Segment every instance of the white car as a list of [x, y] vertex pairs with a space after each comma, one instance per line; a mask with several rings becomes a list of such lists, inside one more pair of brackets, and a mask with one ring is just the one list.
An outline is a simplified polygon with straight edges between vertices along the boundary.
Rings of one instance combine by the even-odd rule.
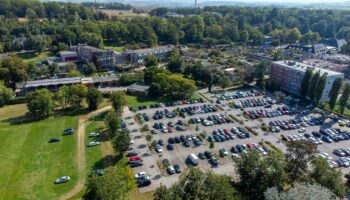
[[135, 177], [137, 179], [148, 176], [146, 172], [140, 172], [136, 174]]
[[159, 145], [157, 145], [156, 148], [157, 153], [162, 153], [162, 147]]
[[62, 177], [61, 177], [55, 180], [55, 184], [58, 184], [70, 181], [70, 176], [64, 176]]
[[91, 147], [100, 145], [100, 142], [96, 141], [91, 141], [93, 142], [88, 142], [90, 143], [86, 146]]
[[306, 132], [306, 129], [305, 128], [301, 128], [297, 131], [300, 133]]
[[228, 151], [226, 149], [222, 148], [221, 150], [220, 148], [220, 153], [225, 156], [229, 155], [228, 154]]
[[96, 132], [92, 132], [94, 133], [90, 133], [89, 137], [99, 137], [100, 135], [100, 133]]
[[232, 158], [239, 158], [239, 155], [235, 153], [232, 153]]

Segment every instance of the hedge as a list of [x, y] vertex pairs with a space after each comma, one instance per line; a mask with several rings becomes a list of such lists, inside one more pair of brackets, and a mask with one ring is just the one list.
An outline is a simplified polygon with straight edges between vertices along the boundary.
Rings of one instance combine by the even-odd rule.
[[254, 135], [257, 136], [259, 135], [258, 132], [256, 132], [253, 128], [246, 126], [245, 127], [246, 129]]

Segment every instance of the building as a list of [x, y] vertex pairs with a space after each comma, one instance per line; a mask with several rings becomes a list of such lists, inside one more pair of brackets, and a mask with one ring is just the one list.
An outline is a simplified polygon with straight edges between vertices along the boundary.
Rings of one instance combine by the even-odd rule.
[[153, 55], [157, 57], [161, 60], [166, 58], [173, 49], [174, 47], [173, 45], [170, 45], [166, 46], [159, 46], [154, 48], [150, 48], [134, 50], [126, 52], [124, 54], [127, 62], [136, 63], [140, 64], [144, 63], [144, 59], [148, 56]]
[[78, 55], [76, 51], [60, 51], [59, 54], [62, 62], [67, 62], [71, 61], [74, 62], [78, 60]]
[[127, 93], [132, 95], [141, 96], [148, 96], [149, 88], [149, 86], [142, 83], [135, 83], [127, 87]]
[[322, 57], [326, 55], [327, 51], [327, 47], [323, 44], [304, 45], [298, 44], [292, 44], [287, 46], [287, 49], [291, 51], [300, 51], [309, 55], [316, 57]]
[[325, 45], [325, 46], [332, 47], [336, 48], [339, 52], [343, 46], [347, 44], [346, 40], [342, 39], [339, 40], [334, 38], [329, 38], [327, 39], [323, 39], [318, 42], [321, 43]]
[[57, 91], [60, 87], [65, 86], [67, 86], [75, 84], [83, 84], [89, 87], [103, 88], [104, 87], [112, 87], [119, 86], [121, 82], [120, 81], [120, 77], [116, 75], [111, 75], [109, 76], [104, 76], [88, 77], [80, 78], [82, 77], [64, 78], [45, 79], [41, 80], [30, 81], [23, 83], [17, 84], [16, 87], [16, 94], [19, 95], [23, 95], [29, 92], [36, 91], [34, 90], [45, 88], [51, 91]]
[[325, 69], [318, 68], [313, 66], [293, 61], [289, 61], [285, 60], [286, 61], [280, 61], [272, 62], [270, 70], [270, 79], [280, 86], [281, 89], [291, 93], [295, 95], [300, 95], [300, 86], [306, 70], [308, 68], [312, 68], [315, 74], [318, 70], [322, 74], [327, 72], [327, 81], [324, 89], [322, 95], [320, 102], [327, 102], [329, 99], [328, 95], [331, 88], [335, 79], [339, 77], [344, 78], [344, 74], [342, 73], [332, 71]]
[[76, 49], [77, 54], [79, 59], [86, 62], [93, 62], [96, 66], [99, 71], [107, 71], [111, 68], [114, 68], [116, 63], [115, 58], [117, 53], [111, 50], [104, 50], [82, 44], [80, 44], [77, 46], [73, 48]]

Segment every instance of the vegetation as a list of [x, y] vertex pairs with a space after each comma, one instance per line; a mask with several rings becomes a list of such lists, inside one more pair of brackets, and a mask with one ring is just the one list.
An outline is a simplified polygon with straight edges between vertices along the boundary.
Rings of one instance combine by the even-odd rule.
[[300, 88], [300, 96], [305, 99], [306, 99], [307, 95], [308, 95], [308, 91], [310, 80], [312, 77], [313, 72], [311, 68], [307, 68], [304, 76], [303, 77]]
[[54, 107], [54, 103], [52, 99], [52, 94], [46, 89], [40, 89], [33, 92], [32, 92], [27, 95], [27, 100], [28, 102], [27, 107], [28, 105], [28, 110], [34, 115], [44, 116], [48, 116], [52, 114]]
[[332, 87], [329, 93], [329, 99], [330, 97], [329, 103], [330, 109], [333, 110], [336, 104], [338, 98], [339, 92], [342, 86], [343, 80], [342, 78], [337, 78], [333, 83]]
[[89, 88], [88, 91], [86, 99], [88, 104], [89, 110], [95, 110], [97, 109], [99, 104], [103, 101], [103, 97], [101, 93], [97, 89], [93, 88]]
[[347, 105], [348, 100], [350, 96], [350, 84], [346, 84], [342, 94], [339, 100], [339, 104], [341, 109], [341, 113], [343, 114], [345, 110], [345, 106]]
[[121, 91], [122, 92], [114, 92], [111, 97], [112, 107], [114, 108], [115, 112], [120, 113], [120, 114], [124, 112], [123, 111], [124, 108], [127, 104], [125, 97], [125, 92]]

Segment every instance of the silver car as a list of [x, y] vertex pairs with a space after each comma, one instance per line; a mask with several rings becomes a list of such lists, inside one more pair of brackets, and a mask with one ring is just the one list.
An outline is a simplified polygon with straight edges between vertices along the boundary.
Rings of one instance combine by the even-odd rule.
[[61, 177], [55, 180], [55, 184], [65, 183], [66, 182], [70, 181], [70, 176], [65, 176]]

